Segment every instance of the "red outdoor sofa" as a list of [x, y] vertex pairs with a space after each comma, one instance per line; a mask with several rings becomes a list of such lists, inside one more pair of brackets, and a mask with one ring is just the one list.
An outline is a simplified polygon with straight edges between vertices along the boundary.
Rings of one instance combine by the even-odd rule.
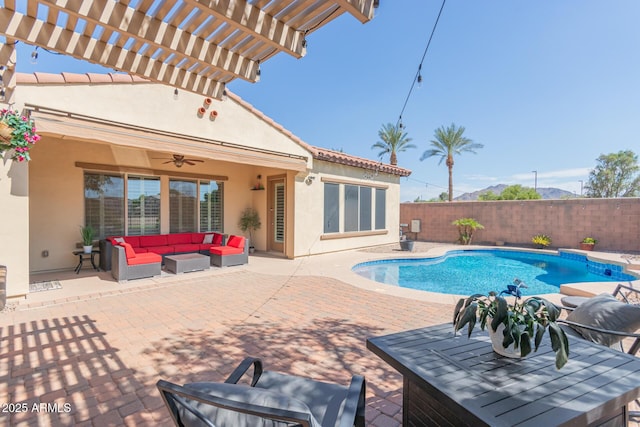
[[225, 234], [212, 232], [206, 233], [193, 232], [195, 233], [180, 233], [157, 235], [133, 236], [113, 236], [99, 241], [100, 249], [100, 268], [104, 271], [110, 271], [112, 268], [112, 256], [114, 243], [126, 243], [130, 244], [133, 251], [137, 254], [147, 253], [151, 252], [162, 256], [185, 253], [200, 253], [204, 255], [209, 255], [210, 248], [225, 245]]

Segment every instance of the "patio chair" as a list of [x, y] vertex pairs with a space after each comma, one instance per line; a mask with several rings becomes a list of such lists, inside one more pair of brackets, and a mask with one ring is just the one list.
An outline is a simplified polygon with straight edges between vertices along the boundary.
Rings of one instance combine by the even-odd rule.
[[[627, 285], [622, 284], [618, 284], [612, 293], [612, 295], [618, 299], [627, 303], [640, 303], [640, 290]], [[573, 296], [566, 296], [561, 298], [562, 305], [569, 308], [574, 308], [593, 297]], [[632, 297], [633, 293], [636, 296]]]
[[[176, 426], [183, 427], [234, 427], [238, 426], [273, 427], [297, 426], [310, 427], [348, 426], [365, 427], [365, 381], [362, 376], [354, 375], [348, 387], [264, 370], [260, 359], [248, 357], [244, 360], [223, 383], [207, 382], [188, 383], [182, 386], [163, 380], [158, 381], [157, 386]], [[238, 382], [253, 365], [253, 372], [250, 384], [238, 384]]]

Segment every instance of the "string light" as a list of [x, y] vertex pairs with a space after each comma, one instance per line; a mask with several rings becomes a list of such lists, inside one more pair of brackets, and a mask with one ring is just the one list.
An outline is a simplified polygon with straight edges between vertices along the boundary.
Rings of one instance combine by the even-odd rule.
[[255, 81], [256, 83], [260, 81], [261, 76], [260, 61], [261, 60], [257, 60], [257, 67]]
[[37, 45], [33, 51], [32, 50], [31, 57], [31, 63], [33, 64], [37, 64], [38, 56], [38, 47]]
[[443, 0], [442, 4], [435, 22], [431, 33], [426, 46], [421, 60], [416, 74], [413, 80], [410, 88], [400, 113], [398, 121], [396, 124], [397, 127], [401, 127], [401, 119], [414, 88], [417, 82], [419, 88], [421, 87], [423, 79], [421, 73], [421, 69], [430, 45], [446, 2], [446, 0]]

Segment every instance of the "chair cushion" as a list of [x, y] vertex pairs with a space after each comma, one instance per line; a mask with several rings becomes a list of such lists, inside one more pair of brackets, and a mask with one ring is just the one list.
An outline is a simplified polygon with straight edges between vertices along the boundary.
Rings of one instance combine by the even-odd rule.
[[167, 244], [170, 245], [187, 244], [191, 244], [192, 242], [192, 238], [191, 233], [176, 233], [172, 234], [168, 234], [167, 237]]
[[140, 247], [140, 237], [138, 236], [124, 236], [123, 238], [125, 242], [131, 244], [132, 247], [135, 248]]
[[150, 248], [148, 247], [168, 246], [167, 239], [167, 235], [145, 235], [139, 237], [140, 241], [140, 246]]
[[196, 232], [192, 233], [191, 234], [191, 243], [196, 244], [202, 244], [204, 237], [205, 233], [201, 233]]
[[[295, 398], [273, 391], [236, 384], [203, 382], [184, 384], [186, 389], [195, 390], [215, 396], [237, 402], [262, 406], [274, 409], [289, 410], [310, 415], [311, 427], [321, 427], [321, 425], [314, 417], [308, 406], [303, 402]], [[194, 401], [189, 401], [193, 406], [217, 426], [221, 427], [232, 426], [279, 427], [291, 426], [291, 423], [277, 422], [250, 415], [219, 408]], [[178, 408], [180, 419], [186, 427], [198, 427], [205, 425], [188, 411], [183, 408]]]
[[[572, 312], [567, 316], [567, 320], [607, 330], [632, 333], [640, 328], [640, 306], [625, 303], [618, 300], [610, 294], [602, 294], [589, 299], [582, 303]], [[608, 346], [615, 344], [624, 338], [624, 337], [600, 333], [574, 327], [574, 329], [587, 340]]]
[[322, 426], [331, 426], [338, 425], [337, 421], [341, 418], [348, 392], [348, 387], [339, 384], [322, 382], [303, 377], [295, 376], [265, 370], [254, 387], [267, 389], [273, 392], [277, 392], [289, 396], [294, 396], [308, 406], [315, 419], [319, 421]]
[[224, 255], [236, 255], [241, 254], [243, 253], [243, 249], [230, 246], [221, 246], [215, 247], [211, 246], [208, 248], [211, 254]]
[[162, 263], [162, 257], [157, 254], [149, 252], [150, 253], [145, 253], [139, 254], [134, 258], [127, 258], [127, 265], [138, 265], [158, 263]]
[[123, 247], [124, 247], [125, 251], [125, 255], [127, 259], [128, 260], [132, 259], [136, 257], [136, 253], [133, 248], [131, 244], [125, 242], [118, 244]]
[[227, 246], [235, 247], [244, 249], [244, 238], [245, 237], [232, 235], [231, 237], [230, 235], [228, 242], [227, 241]]

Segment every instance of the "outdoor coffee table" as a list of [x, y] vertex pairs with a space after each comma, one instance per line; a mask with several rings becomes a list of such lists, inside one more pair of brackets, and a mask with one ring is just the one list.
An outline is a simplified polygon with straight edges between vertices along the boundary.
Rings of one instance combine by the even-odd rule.
[[[468, 340], [466, 332], [453, 337], [453, 324], [439, 325], [367, 339], [367, 347], [403, 375], [403, 426], [465, 425], [474, 426], [601, 426], [627, 426], [627, 404], [640, 396], [640, 358], [580, 339], [570, 337], [569, 362], [560, 370], [555, 369], [555, 358], [547, 332], [537, 353], [532, 353], [524, 359], [509, 359], [494, 353], [487, 332], [478, 330]], [[367, 378], [372, 383], [376, 378]]]
[[165, 257], [165, 266], [167, 270], [176, 274], [209, 269], [210, 265], [210, 257], [196, 253], [186, 254], [170, 255]]

